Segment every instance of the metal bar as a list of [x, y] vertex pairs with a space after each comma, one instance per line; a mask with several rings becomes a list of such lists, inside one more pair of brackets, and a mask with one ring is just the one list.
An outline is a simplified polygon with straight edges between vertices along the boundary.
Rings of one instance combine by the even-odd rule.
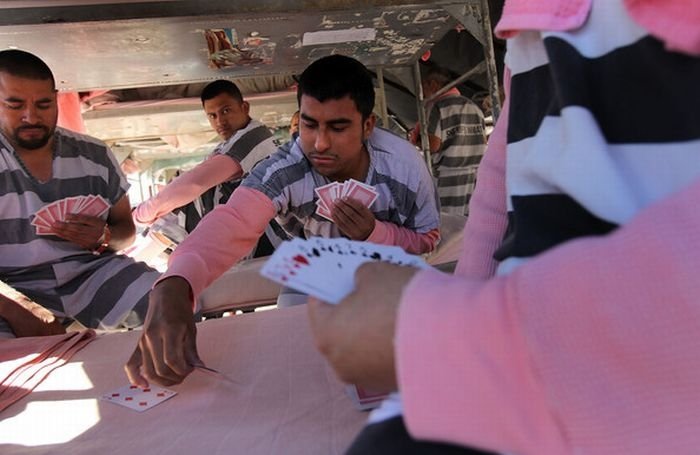
[[486, 41], [484, 48], [484, 54], [486, 65], [489, 88], [489, 92], [491, 97], [493, 122], [495, 123], [500, 114], [501, 108], [499, 92], [498, 75], [495, 61], [495, 57], [492, 33], [489, 8], [487, 0], [481, 0], [481, 7], [482, 26], [484, 30], [484, 37]]
[[387, 107], [385, 87], [382, 67], [378, 67], [376, 70], [376, 76], [378, 81], [380, 97], [380, 111], [382, 122], [382, 126], [385, 128], [389, 128], [388, 119], [388, 111]]
[[424, 97], [421, 83], [420, 66], [419, 60], [414, 63], [414, 78], [418, 115], [418, 119], [420, 127], [421, 149], [423, 152], [425, 161], [431, 176], [433, 175], [432, 162], [426, 120], [426, 115], [424, 103]]

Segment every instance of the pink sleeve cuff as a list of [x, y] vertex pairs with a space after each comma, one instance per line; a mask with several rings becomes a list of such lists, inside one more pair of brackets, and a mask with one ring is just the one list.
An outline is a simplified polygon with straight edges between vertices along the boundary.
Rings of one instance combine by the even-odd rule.
[[430, 252], [434, 249], [440, 238], [440, 234], [439, 229], [434, 229], [425, 233], [419, 233], [403, 227], [398, 226], [392, 223], [380, 221], [376, 220], [374, 229], [366, 241], [378, 244], [399, 246], [409, 253], [414, 254], [422, 254]]

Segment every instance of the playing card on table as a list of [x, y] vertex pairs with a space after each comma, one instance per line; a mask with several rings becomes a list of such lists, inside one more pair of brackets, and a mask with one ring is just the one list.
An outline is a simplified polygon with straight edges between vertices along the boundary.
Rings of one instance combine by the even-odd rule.
[[408, 254], [399, 247], [353, 241], [341, 238], [328, 239], [316, 237], [308, 240], [299, 239], [283, 242], [262, 268], [260, 274], [283, 285], [308, 294], [330, 303], [337, 303], [354, 289], [354, 273], [361, 264], [372, 261], [382, 261], [394, 264], [425, 268], [430, 267], [420, 257]]
[[111, 392], [105, 393], [99, 399], [113, 403], [141, 412], [145, 411], [161, 403], [177, 394], [176, 392], [171, 390], [152, 385], [150, 387], [143, 389], [133, 385], [127, 385]]

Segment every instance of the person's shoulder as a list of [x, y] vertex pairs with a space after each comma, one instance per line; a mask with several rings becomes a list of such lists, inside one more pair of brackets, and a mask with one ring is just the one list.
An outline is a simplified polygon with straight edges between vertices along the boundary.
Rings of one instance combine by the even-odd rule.
[[430, 177], [427, 166], [418, 149], [407, 141], [391, 132], [383, 129], [376, 129], [369, 139], [369, 143], [372, 150], [372, 157], [376, 171], [404, 183], [422, 181]]
[[455, 106], [461, 108], [463, 111], [476, 112], [483, 114], [481, 108], [474, 101], [467, 97], [463, 95], [458, 95], [456, 94], [454, 95], [447, 96], [437, 101], [436, 101], [435, 105], [439, 107], [448, 107]]
[[397, 163], [404, 163], [402, 162], [412, 163], [420, 159], [418, 152], [415, 146], [405, 139], [390, 131], [382, 128], [375, 128], [368, 140], [368, 142], [378, 159], [393, 161]]
[[305, 168], [310, 166], [296, 140], [291, 140], [279, 146], [278, 146], [275, 152], [271, 154], [265, 159], [261, 161], [252, 169], [259, 172], [264, 169], [274, 168], [276, 171], [290, 167], [300, 167]]
[[57, 127], [55, 131], [56, 138], [63, 144], [71, 146], [71, 145], [82, 149], [89, 149], [106, 151], [110, 149], [105, 142], [92, 136], [63, 128]]

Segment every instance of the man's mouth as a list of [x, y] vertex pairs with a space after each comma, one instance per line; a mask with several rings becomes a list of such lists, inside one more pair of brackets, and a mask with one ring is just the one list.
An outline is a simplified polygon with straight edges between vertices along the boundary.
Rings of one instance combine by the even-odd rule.
[[316, 163], [322, 165], [327, 165], [335, 162], [338, 159], [334, 156], [332, 155], [311, 154], [310, 156], [309, 154], [309, 159], [314, 163]]
[[27, 133], [30, 135], [42, 135], [47, 133], [47, 129], [43, 127], [39, 126], [32, 126], [30, 127], [22, 127], [18, 128], [18, 133]]

